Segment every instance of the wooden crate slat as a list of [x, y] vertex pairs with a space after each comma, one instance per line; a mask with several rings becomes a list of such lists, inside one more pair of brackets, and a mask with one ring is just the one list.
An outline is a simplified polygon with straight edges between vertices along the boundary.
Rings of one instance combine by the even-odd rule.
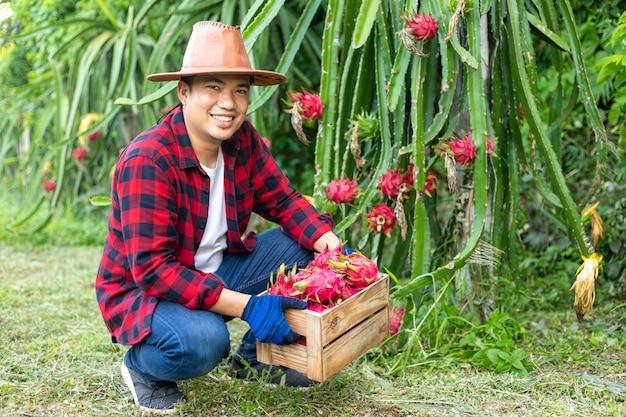
[[388, 333], [389, 310], [386, 307], [371, 317], [336, 340], [324, 349], [324, 369], [323, 380], [327, 380], [364, 353], [384, 340]]
[[388, 336], [389, 322], [389, 277], [385, 274], [381, 274], [381, 278], [376, 282], [339, 305], [321, 313], [313, 312], [309, 310], [296, 310], [290, 309], [285, 312], [286, 319], [293, 330], [306, 337], [306, 345], [296, 344], [281, 346], [257, 342], [257, 358], [260, 362], [285, 366], [303, 373], [312, 379], [323, 383], [365, 352], [384, 340]]

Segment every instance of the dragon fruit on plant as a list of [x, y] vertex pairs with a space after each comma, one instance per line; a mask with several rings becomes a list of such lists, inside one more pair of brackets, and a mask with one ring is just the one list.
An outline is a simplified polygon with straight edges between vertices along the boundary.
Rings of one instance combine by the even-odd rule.
[[390, 315], [389, 326], [389, 331], [391, 335], [397, 334], [402, 324], [403, 319], [405, 312], [405, 308], [400, 306], [401, 307], [395, 307], [392, 311]]

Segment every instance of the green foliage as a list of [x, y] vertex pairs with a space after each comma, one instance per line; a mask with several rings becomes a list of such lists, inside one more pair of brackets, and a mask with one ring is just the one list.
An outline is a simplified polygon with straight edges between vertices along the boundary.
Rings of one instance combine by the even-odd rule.
[[[15, 219], [22, 217], [26, 208], [23, 202], [24, 196], [20, 195], [20, 191], [10, 187], [2, 187], [0, 193], [0, 245], [35, 249], [40, 249], [57, 246], [102, 246], [107, 232], [107, 224], [106, 220], [108, 213], [108, 207], [91, 208], [87, 211], [76, 210], [71, 206], [57, 208], [54, 216], [48, 218], [47, 214], [41, 211], [36, 211], [34, 215], [18, 227], [15, 226]], [[36, 233], [30, 231], [34, 228], [38, 229]], [[82, 204], [87, 204], [85, 200]]]
[[[119, 152], [137, 133], [155, 123], [165, 110], [176, 103], [171, 93], [175, 82], [161, 86], [145, 81], [146, 74], [179, 67], [192, 23], [200, 19], [219, 19], [236, 24], [245, 22], [244, 35], [248, 43], [256, 42], [249, 55], [258, 67], [291, 70], [296, 76], [284, 88], [299, 89], [304, 79], [308, 88], [316, 76], [314, 63], [319, 53], [315, 46], [315, 6], [295, 4], [281, 8], [279, 2], [268, 3], [224, 1], [193, 8], [191, 0], [177, 5], [155, 0], [135, 6], [126, 2], [86, 3], [80, 7], [66, 2], [24, 2], [16, 6], [6, 33], [15, 45], [27, 52], [27, 63], [32, 66], [28, 84], [0, 101], [0, 107], [10, 115], [2, 134], [7, 137], [0, 152], [0, 172], [9, 184], [30, 189], [26, 199], [40, 201], [42, 181], [54, 181], [57, 187], [40, 207], [46, 220], [61, 203], [80, 211], [90, 210], [86, 201], [95, 196], [108, 195], [110, 173]], [[251, 116], [261, 134], [275, 141], [276, 151], [283, 168], [306, 187], [312, 189], [311, 150], [295, 144], [293, 134], [288, 129], [289, 119], [274, 96], [258, 92], [252, 105], [256, 110]], [[28, 15], [28, 9], [41, 5], [42, 14]], [[74, 158], [75, 151], [86, 153], [85, 159]], [[95, 122], [81, 124], [95, 114]], [[122, 102], [146, 104], [121, 106]], [[88, 135], [97, 133], [97, 139], [86, 139]], [[300, 35], [292, 39], [296, 26]], [[22, 217], [17, 223], [28, 221]], [[302, 54], [294, 53], [301, 48]]]
[[[268, 138], [280, 166], [304, 193], [313, 195], [318, 208], [333, 212], [338, 233], [352, 246], [377, 258], [381, 267], [397, 278], [392, 294], [394, 302], [408, 308], [402, 333], [388, 344], [392, 373], [429, 357], [523, 375], [532, 369], [524, 350], [525, 326], [519, 316], [521, 306], [564, 302], [582, 256], [594, 250], [606, 256], [603, 270], [614, 284], [624, 279], [624, 200], [616, 197], [626, 176], [623, 148], [626, 138], [624, 49], [626, 18], [617, 0], [601, 8], [589, 0], [530, 1], [496, 0], [472, 5], [460, 13], [446, 1], [261, 1], [165, 2], [31, 0], [12, 4], [14, 16], [1, 26], [4, 40], [0, 75], [10, 80], [1, 87], [0, 108], [7, 116], [1, 120], [0, 171], [5, 186], [15, 191], [14, 202], [34, 209], [13, 211], [2, 234], [10, 230], [34, 244], [49, 242], [93, 242], [103, 238], [101, 228], [83, 229], [83, 216], [99, 215], [105, 228], [104, 208], [87, 203], [95, 197], [108, 195], [110, 172], [120, 150], [139, 132], [154, 123], [176, 100], [173, 83], [158, 85], [146, 81], [146, 74], [178, 68], [193, 21], [213, 18], [241, 26], [254, 66], [286, 72], [289, 83], [253, 92], [250, 118], [263, 136]], [[285, 92], [302, 88], [319, 93], [326, 109], [317, 126], [305, 127], [307, 136], [317, 140], [310, 147], [296, 141], [284, 100]], [[429, 13], [439, 22], [436, 37], [428, 41], [412, 41], [401, 16], [412, 12]], [[325, 188], [335, 178], [356, 179], [362, 192], [351, 204], [338, 206], [326, 200]], [[599, 200], [606, 233], [595, 248], [588, 243], [589, 224], [583, 224], [580, 213], [586, 205]], [[377, 204], [386, 204], [394, 213], [397, 226], [388, 233], [376, 233], [366, 217]], [[470, 135], [477, 155], [471, 164], [455, 163], [445, 143]], [[379, 181], [394, 173], [406, 175], [408, 188], [398, 197], [383, 195]], [[42, 191], [43, 181], [55, 181], [55, 190]], [[437, 188], [426, 188], [430, 178], [436, 178]], [[84, 159], [74, 157], [76, 149], [86, 152]], [[527, 292], [526, 285], [540, 292]]]

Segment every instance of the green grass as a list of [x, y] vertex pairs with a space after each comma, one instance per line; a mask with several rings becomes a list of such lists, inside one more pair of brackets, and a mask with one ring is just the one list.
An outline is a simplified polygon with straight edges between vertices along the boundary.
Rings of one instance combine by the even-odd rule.
[[[178, 410], [182, 416], [313, 416], [445, 416], [468, 415], [513, 416], [555, 416], [624, 415], [626, 411], [625, 335], [624, 326], [615, 321], [615, 311], [597, 309], [592, 321], [580, 323], [571, 320], [571, 312], [554, 312], [532, 321], [530, 351], [538, 369], [524, 377], [450, 365], [442, 369], [415, 367], [396, 378], [387, 378], [363, 356], [325, 384], [309, 389], [270, 387], [257, 383], [224, 380], [225, 370], [223, 365], [210, 375], [179, 383], [190, 400]], [[80, 416], [139, 415], [119, 374], [119, 366], [126, 348], [111, 344], [96, 304], [93, 283], [100, 253], [99, 246], [47, 246], [37, 249], [8, 245], [3, 249], [0, 267], [0, 414], [4, 416]], [[243, 329], [240, 321], [231, 325], [234, 346]]]
[[[181, 406], [177, 415], [214, 417], [221, 416], [390, 416], [626, 416], [626, 334], [625, 305], [607, 296], [610, 283], [600, 280], [598, 287], [599, 296], [595, 312], [580, 323], [576, 321], [567, 287], [560, 285], [561, 301], [549, 299], [550, 305], [536, 292], [536, 299], [545, 301], [524, 304], [510, 310], [527, 330], [521, 343], [537, 369], [524, 376], [491, 372], [456, 361], [450, 356], [435, 356], [408, 367], [397, 377], [387, 377], [379, 348], [358, 359], [326, 383], [307, 389], [267, 386], [263, 384], [226, 380], [224, 364], [205, 377], [180, 382], [180, 387], [188, 397], [188, 402]], [[0, 203], [0, 335], [0, 416], [141, 416], [118, 372], [126, 347], [111, 344], [97, 306], [93, 286], [106, 228], [100, 217], [78, 219], [62, 214], [37, 235], [16, 236], [3, 229], [19, 211], [4, 198]], [[230, 323], [234, 349], [246, 326], [239, 320]], [[555, 291], [546, 287], [543, 297]]]

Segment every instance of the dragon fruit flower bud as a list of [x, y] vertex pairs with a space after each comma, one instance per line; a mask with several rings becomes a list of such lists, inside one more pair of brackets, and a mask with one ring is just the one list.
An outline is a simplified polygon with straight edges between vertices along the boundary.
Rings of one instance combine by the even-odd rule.
[[368, 220], [368, 227], [377, 233], [382, 233], [389, 236], [391, 231], [396, 227], [396, 218], [392, 209], [388, 206], [384, 204], [380, 204], [372, 208], [373, 209], [366, 216]]
[[432, 15], [426, 14], [419, 14], [415, 11], [410, 19], [409, 17], [403, 15], [402, 17], [409, 29], [409, 33], [417, 40], [427, 41], [433, 38], [436, 34], [438, 25], [436, 20]]
[[287, 111], [290, 113], [293, 111], [294, 103], [300, 103], [301, 117], [305, 120], [309, 120], [313, 121], [316, 120], [322, 116], [324, 110], [324, 106], [321, 99], [318, 95], [309, 92], [303, 88], [302, 92], [290, 91], [286, 93], [291, 101], [291, 108]]
[[367, 139], [371, 139], [376, 138], [380, 136], [380, 131], [379, 122], [375, 115], [371, 113], [362, 112], [356, 116], [355, 120], [349, 120], [354, 125], [358, 124], [357, 133], [358, 138]]
[[346, 179], [333, 179], [328, 185], [326, 189], [326, 194], [329, 199], [337, 204], [346, 204], [352, 202], [356, 198], [358, 193], [357, 182], [354, 180], [351, 181]]

